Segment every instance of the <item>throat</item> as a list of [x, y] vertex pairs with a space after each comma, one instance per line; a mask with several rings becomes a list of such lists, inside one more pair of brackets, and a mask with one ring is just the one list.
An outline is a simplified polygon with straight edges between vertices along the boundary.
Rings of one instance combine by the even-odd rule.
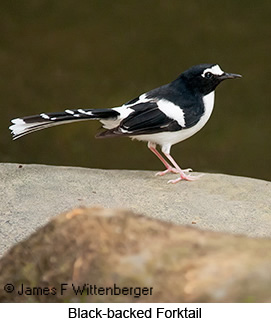
[[213, 91], [208, 94], [204, 96], [203, 97], [203, 102], [205, 111], [204, 115], [205, 114], [209, 116], [208, 118], [208, 120], [212, 112], [214, 106], [215, 92], [216, 91]]

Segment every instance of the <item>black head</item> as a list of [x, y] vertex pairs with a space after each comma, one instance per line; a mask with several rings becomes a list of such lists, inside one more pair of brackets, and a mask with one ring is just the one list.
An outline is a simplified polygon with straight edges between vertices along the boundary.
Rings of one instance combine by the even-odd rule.
[[181, 74], [180, 77], [185, 83], [187, 87], [194, 91], [198, 91], [202, 94], [205, 95], [215, 90], [215, 89], [220, 82], [226, 79], [231, 79], [243, 77], [238, 74], [226, 73], [220, 68], [218, 64], [200, 64], [202, 65], [197, 65], [190, 68]]

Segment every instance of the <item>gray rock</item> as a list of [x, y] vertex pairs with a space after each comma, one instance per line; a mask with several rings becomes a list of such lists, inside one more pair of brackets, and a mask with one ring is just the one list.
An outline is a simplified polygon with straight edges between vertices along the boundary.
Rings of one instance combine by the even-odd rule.
[[38, 165], [1, 164], [0, 165], [0, 204], [1, 208], [0, 221], [0, 255], [12, 245], [26, 237], [48, 221], [53, 216], [77, 206], [85, 206], [124, 207], [157, 219], [214, 231], [243, 234], [253, 237], [271, 237], [271, 183], [266, 181], [248, 178], [218, 174], [206, 174], [197, 181], [191, 182], [183, 181], [176, 184], [167, 184], [168, 179], [176, 178], [176, 175], [166, 175], [162, 177], [155, 177], [153, 171], [109, 170], [92, 169], [73, 167], [65, 167]]

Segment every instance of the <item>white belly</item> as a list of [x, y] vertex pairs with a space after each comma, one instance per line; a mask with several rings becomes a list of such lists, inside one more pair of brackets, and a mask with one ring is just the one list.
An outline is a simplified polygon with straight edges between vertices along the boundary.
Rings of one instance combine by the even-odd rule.
[[214, 104], [214, 91], [203, 97], [205, 109], [204, 113], [197, 124], [193, 127], [173, 132], [162, 132], [154, 134], [139, 135], [137, 136], [131, 136], [132, 139], [136, 139], [142, 141], [149, 141], [157, 144], [163, 147], [169, 147], [190, 137], [199, 131], [206, 124], [210, 117], [213, 110]]

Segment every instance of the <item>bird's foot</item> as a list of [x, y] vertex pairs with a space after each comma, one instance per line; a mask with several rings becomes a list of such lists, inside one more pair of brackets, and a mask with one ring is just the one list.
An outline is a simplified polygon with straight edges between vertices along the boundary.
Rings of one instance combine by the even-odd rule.
[[158, 172], [154, 175], [157, 176], [163, 176], [168, 173], [172, 172], [172, 173], [176, 174], [179, 172], [174, 168], [168, 168], [164, 171]]
[[[177, 174], [180, 172], [175, 168], [172, 167], [168, 168], [164, 171], [159, 172], [154, 175], [156, 176], [163, 176], [168, 173], [172, 173]], [[181, 171], [185, 172], [190, 172], [193, 170], [190, 168], [188, 168]]]
[[[169, 180], [168, 183], [174, 184], [182, 180], [192, 181], [197, 180], [203, 176], [204, 176], [204, 174], [196, 175], [198, 176], [187, 175], [183, 173], [180, 173], [180, 177], [174, 180]], [[184, 169], [183, 172], [185, 171]]]

